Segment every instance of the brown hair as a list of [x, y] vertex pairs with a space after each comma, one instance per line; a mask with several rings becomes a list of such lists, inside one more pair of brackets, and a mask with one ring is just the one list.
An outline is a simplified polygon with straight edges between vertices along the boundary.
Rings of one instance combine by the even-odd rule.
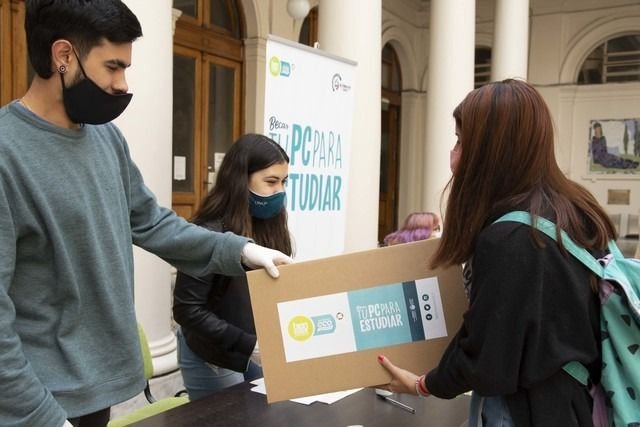
[[[566, 178], [556, 163], [554, 152], [553, 124], [550, 113], [542, 97], [534, 87], [523, 81], [508, 79], [485, 85], [469, 93], [453, 112], [461, 144], [461, 155], [458, 167], [446, 187], [450, 190], [446, 208], [446, 225], [440, 245], [431, 261], [432, 268], [465, 262], [470, 258], [481, 230], [503, 214], [512, 210], [526, 210], [536, 217], [545, 212], [579, 244], [591, 249], [605, 250], [609, 239], [616, 238], [615, 228], [602, 208], [586, 189]], [[532, 230], [533, 238], [541, 245], [540, 240]]]
[[288, 255], [292, 255], [292, 248], [291, 239], [287, 224], [287, 213], [284, 207], [276, 217], [267, 219], [252, 218], [249, 212], [249, 177], [253, 173], [279, 163], [289, 163], [289, 158], [285, 151], [273, 140], [263, 135], [257, 134], [245, 134], [236, 141], [226, 154], [220, 166], [215, 186], [205, 198], [201, 206], [191, 220], [198, 225], [213, 221], [222, 221], [224, 231], [231, 231], [236, 234], [252, 238], [257, 244], [278, 250]]

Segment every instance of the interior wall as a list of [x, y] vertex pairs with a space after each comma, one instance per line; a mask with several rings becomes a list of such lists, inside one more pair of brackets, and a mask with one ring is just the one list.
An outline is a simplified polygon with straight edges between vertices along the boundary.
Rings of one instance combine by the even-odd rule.
[[[410, 212], [420, 211], [422, 206], [423, 176], [424, 124], [426, 116], [426, 93], [423, 86], [423, 77], [426, 71], [427, 49], [429, 44], [426, 30], [405, 19], [406, 10], [388, 10], [383, 3], [381, 46], [388, 44], [392, 46], [397, 55], [401, 74], [402, 86], [402, 93], [400, 113], [400, 139], [398, 197], [397, 217], [400, 224]], [[392, 3], [391, 7], [398, 6], [398, 3]]]
[[[637, 214], [640, 207], [640, 175], [595, 176], [587, 173], [588, 161], [589, 123], [595, 119], [624, 119], [640, 117], [640, 83], [625, 83], [598, 85], [575, 85], [576, 76], [585, 57], [607, 38], [640, 30], [640, 3], [636, 0], [531, 0], [530, 7], [531, 28], [528, 80], [538, 88], [549, 105], [556, 129], [556, 156], [561, 168], [566, 175], [588, 188], [610, 213]], [[428, 74], [428, 2], [402, 0], [398, 1], [383, 1], [383, 43], [391, 41], [398, 52], [403, 75], [415, 75], [418, 80], [417, 92], [426, 98], [425, 85]], [[402, 118], [402, 149], [412, 151], [401, 153], [401, 166], [399, 217], [420, 205], [420, 188], [424, 185], [420, 174], [416, 175], [412, 169], [423, 165], [411, 165], [411, 159], [422, 158], [422, 150], [428, 149], [428, 143], [424, 141], [424, 120]], [[477, 0], [476, 37], [477, 45], [492, 46], [494, 0]], [[630, 191], [630, 205], [608, 205], [607, 194], [609, 189]], [[414, 111], [407, 111], [410, 117], [426, 113], [426, 105], [414, 96], [409, 103]], [[407, 73], [407, 66], [416, 68]], [[403, 83], [404, 90], [411, 88]]]
[[[606, 175], [589, 173], [588, 160], [590, 121], [597, 120], [640, 118], [640, 82], [614, 83], [590, 85], [575, 85], [576, 77], [584, 60], [590, 52], [608, 38], [640, 31], [640, 1], [611, 0], [598, 2], [569, 1], [553, 9], [550, 3], [533, 1], [529, 81], [538, 86], [550, 107], [556, 127], [556, 155], [563, 171], [573, 180], [589, 189], [610, 214], [637, 214], [640, 207], [640, 174], [616, 174]], [[608, 204], [608, 190], [630, 190], [629, 205]]]
[[[638, 214], [640, 207], [640, 174], [631, 175], [623, 174], [616, 174], [612, 176], [589, 173], [587, 154], [590, 135], [589, 131], [591, 120], [598, 120], [640, 118], [640, 83], [628, 83], [591, 86], [582, 86], [575, 89], [568, 88], [561, 91], [561, 97], [565, 99], [561, 106], [573, 114], [573, 123], [563, 123], [560, 136], [562, 140], [571, 141], [571, 163], [569, 176], [589, 189], [609, 213]], [[608, 190], [626, 190], [630, 191], [629, 205], [608, 204]]]
[[[636, 0], [571, 0], [560, 2], [553, 0], [531, 0], [530, 7], [531, 20], [529, 68], [528, 80], [539, 88], [550, 108], [556, 128], [556, 155], [561, 168], [572, 179], [587, 187], [607, 210], [613, 213], [636, 213], [640, 204], [640, 178], [626, 176], [598, 177], [587, 173], [589, 122], [594, 119], [623, 119], [640, 117], [640, 83], [576, 86], [575, 78], [582, 62], [592, 49], [609, 37], [640, 29], [640, 3]], [[414, 160], [424, 158], [422, 152], [429, 147], [425, 140], [426, 84], [428, 75], [429, 15], [429, 2], [414, 0], [383, 0], [381, 43], [391, 43], [398, 55], [403, 79], [403, 104], [401, 122], [401, 149], [398, 217], [402, 218], [412, 211], [420, 209], [423, 189], [422, 164]], [[286, 0], [241, 0], [253, 28], [246, 28], [249, 38], [247, 52], [247, 70], [245, 107], [247, 120], [245, 131], [260, 131], [263, 79], [260, 71], [264, 65], [260, 54], [269, 33], [297, 41], [301, 23], [282, 13], [286, 8]], [[476, 39], [478, 45], [488, 46], [492, 45], [494, 0], [477, 0]], [[608, 189], [630, 189], [631, 195], [630, 205], [607, 205], [607, 193]], [[312, 7], [320, 4], [321, 0], [310, 0]]]

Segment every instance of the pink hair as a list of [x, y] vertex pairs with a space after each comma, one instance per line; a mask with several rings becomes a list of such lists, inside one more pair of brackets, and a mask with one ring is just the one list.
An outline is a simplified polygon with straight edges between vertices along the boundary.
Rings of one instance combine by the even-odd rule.
[[398, 230], [387, 235], [384, 239], [384, 245], [390, 245], [404, 243], [426, 239], [430, 237], [434, 229], [438, 229], [440, 225], [440, 220], [436, 214], [429, 212], [414, 212], [407, 216], [402, 227]]

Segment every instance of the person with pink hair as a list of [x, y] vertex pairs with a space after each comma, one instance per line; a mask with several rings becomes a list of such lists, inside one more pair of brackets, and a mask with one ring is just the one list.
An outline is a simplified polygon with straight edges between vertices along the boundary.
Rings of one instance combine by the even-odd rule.
[[433, 236], [434, 231], [440, 231], [440, 222], [439, 218], [436, 214], [429, 212], [414, 212], [407, 216], [402, 227], [396, 231], [389, 234], [384, 238], [383, 242], [384, 246], [405, 243], [427, 239]]

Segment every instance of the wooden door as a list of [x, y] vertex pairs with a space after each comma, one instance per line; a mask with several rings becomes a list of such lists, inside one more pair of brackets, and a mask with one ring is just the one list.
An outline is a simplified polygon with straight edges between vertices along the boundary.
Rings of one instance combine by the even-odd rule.
[[177, 23], [174, 41], [173, 122], [173, 176], [172, 207], [181, 216], [190, 219], [215, 181], [216, 170], [224, 155], [242, 132], [242, 66], [244, 57], [242, 43], [243, 25], [242, 12], [237, 0], [185, 0], [174, 4], [184, 13]]
[[196, 50], [175, 46], [173, 64], [173, 133], [172, 137], [173, 145], [173, 181], [172, 188], [173, 196], [172, 200], [173, 208], [179, 215], [188, 218], [193, 214], [197, 201], [201, 199], [203, 178], [201, 169], [202, 119], [202, 59], [200, 53]]
[[379, 210], [378, 233], [378, 241], [381, 243], [386, 235], [396, 230], [398, 221], [397, 212], [399, 139], [399, 128], [400, 106], [391, 104], [383, 108], [381, 114], [381, 143], [380, 176]]
[[394, 49], [389, 43], [382, 48], [381, 63], [381, 93], [382, 97], [381, 114], [381, 147], [380, 170], [379, 210], [378, 227], [378, 240], [380, 244], [386, 235], [396, 230], [398, 225], [397, 211], [398, 199], [400, 135], [400, 114], [402, 81], [399, 62]]
[[14, 99], [21, 97], [27, 90], [32, 72], [28, 64], [26, 42], [24, 27], [25, 4], [23, 0], [0, 0], [0, 105], [4, 105]]
[[241, 79], [241, 67], [239, 63], [184, 47], [177, 46], [174, 51], [173, 116], [173, 209], [180, 215], [186, 218], [191, 217], [213, 184], [219, 163], [233, 142], [241, 135], [241, 105], [240, 101]]

